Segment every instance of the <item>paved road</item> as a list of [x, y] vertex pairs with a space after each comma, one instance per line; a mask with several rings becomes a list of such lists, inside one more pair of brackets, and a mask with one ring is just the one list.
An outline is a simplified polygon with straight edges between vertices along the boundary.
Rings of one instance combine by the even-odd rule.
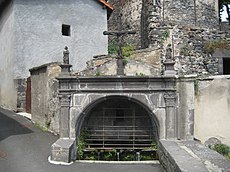
[[47, 159], [50, 154], [50, 147], [59, 137], [55, 136], [48, 132], [43, 132], [34, 126], [31, 121], [23, 117], [16, 115], [15, 113], [0, 109], [0, 172], [76, 172], [140, 172], [159, 172], [163, 171], [160, 165], [146, 164], [130, 165], [132, 164], [100, 164], [84, 163], [76, 162], [69, 166], [54, 165], [49, 163]]

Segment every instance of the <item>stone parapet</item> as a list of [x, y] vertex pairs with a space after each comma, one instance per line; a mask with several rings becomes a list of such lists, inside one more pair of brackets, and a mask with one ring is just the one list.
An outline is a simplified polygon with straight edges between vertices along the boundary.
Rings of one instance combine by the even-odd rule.
[[196, 172], [194, 171], [200, 172], [221, 171], [229, 171], [230, 167], [230, 161], [226, 159], [226, 158], [214, 151], [195, 141], [172, 141], [160, 140], [159, 143], [159, 159], [162, 165], [165, 169], [166, 171], [181, 172]]

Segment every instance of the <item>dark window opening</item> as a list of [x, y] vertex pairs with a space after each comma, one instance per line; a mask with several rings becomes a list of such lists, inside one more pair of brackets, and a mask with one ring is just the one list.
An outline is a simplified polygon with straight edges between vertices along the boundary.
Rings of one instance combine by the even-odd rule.
[[230, 75], [230, 58], [224, 58], [223, 61], [223, 74], [226, 75]]
[[116, 121], [119, 122], [125, 121], [124, 120], [124, 110], [116, 110]]
[[63, 24], [62, 27], [62, 35], [65, 36], [70, 36], [70, 25], [67, 25]]

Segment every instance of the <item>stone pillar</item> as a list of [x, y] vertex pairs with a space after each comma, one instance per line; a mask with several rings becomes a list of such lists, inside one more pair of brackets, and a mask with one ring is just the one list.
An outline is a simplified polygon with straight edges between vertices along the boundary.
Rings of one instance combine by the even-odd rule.
[[164, 97], [165, 101], [166, 111], [166, 139], [176, 139], [177, 137], [177, 125], [176, 106], [176, 101], [177, 97], [175, 92], [171, 92], [169, 93], [165, 93]]
[[63, 94], [59, 96], [61, 106], [60, 115], [60, 137], [62, 138], [69, 137], [69, 123], [70, 109], [71, 95], [69, 94]]

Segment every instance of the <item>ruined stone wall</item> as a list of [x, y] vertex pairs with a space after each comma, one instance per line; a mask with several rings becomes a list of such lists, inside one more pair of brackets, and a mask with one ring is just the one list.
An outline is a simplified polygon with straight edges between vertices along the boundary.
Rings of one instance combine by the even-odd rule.
[[[174, 44], [174, 55], [176, 62], [175, 67], [179, 75], [197, 74], [200, 75], [214, 75], [219, 74], [219, 58], [214, 58], [213, 54], [217, 49], [217, 47], [229, 48], [230, 42], [230, 35], [227, 33], [219, 31], [200, 28], [193, 28], [175, 27], [170, 30], [170, 35], [169, 39], [164, 44]], [[173, 43], [172, 40], [172, 35], [173, 37]]]
[[216, 11], [216, 5], [217, 1], [213, 1], [187, 0], [164, 0], [166, 1], [161, 1], [162, 11], [162, 20], [167, 24], [175, 25], [190, 26], [197, 26], [206, 28], [210, 28], [210, 29], [219, 27], [218, 26], [218, 17], [217, 15], [218, 11]]
[[[218, 2], [213, 0], [199, 1], [201, 0], [156, 0], [156, 4], [153, 5], [153, 1], [147, 0], [134, 0], [122, 1], [122, 5], [118, 7], [118, 2], [114, 0], [108, 1], [115, 6], [115, 10], [109, 20], [109, 30], [117, 30], [118, 22], [118, 11], [117, 7], [121, 9], [122, 19], [122, 29], [129, 30], [136, 30], [137, 34], [133, 36], [128, 36], [123, 40], [129, 43], [133, 44], [138, 48], [147, 48], [154, 41], [152, 40], [155, 34], [155, 33], [150, 34], [154, 29], [161, 31], [160, 27], [165, 26], [172, 26], [179, 25], [177, 26], [195, 27], [193, 26], [211, 29], [218, 28]], [[147, 39], [145, 34], [149, 35]], [[112, 38], [110, 36], [110, 41]]]
[[[115, 9], [110, 18], [108, 22], [108, 28], [110, 31], [114, 30], [118, 30], [118, 21], [119, 23], [118, 17], [119, 9], [121, 12], [121, 17], [122, 29], [125, 30], [132, 30], [136, 31], [136, 35], [130, 35], [124, 36], [124, 42], [127, 43], [132, 44], [138, 49], [143, 48], [143, 47], [147, 48], [148, 44], [148, 40], [146, 40], [148, 36], [148, 30], [146, 30], [148, 27], [148, 23], [149, 9], [151, 4], [151, 0], [131, 0], [121, 1], [121, 6], [119, 6], [119, 4], [117, 0], [112, 0], [108, 1], [115, 7]], [[114, 38], [110, 36], [110, 42], [114, 40]]]
[[59, 108], [58, 87], [58, 82], [55, 78], [60, 75], [61, 69], [58, 63], [49, 63], [51, 64], [47, 64], [37, 67], [36, 67], [30, 70], [31, 74], [31, 89], [32, 103], [31, 107], [32, 121], [39, 124], [39, 125], [57, 133], [59, 132], [59, 117], [58, 112]]

